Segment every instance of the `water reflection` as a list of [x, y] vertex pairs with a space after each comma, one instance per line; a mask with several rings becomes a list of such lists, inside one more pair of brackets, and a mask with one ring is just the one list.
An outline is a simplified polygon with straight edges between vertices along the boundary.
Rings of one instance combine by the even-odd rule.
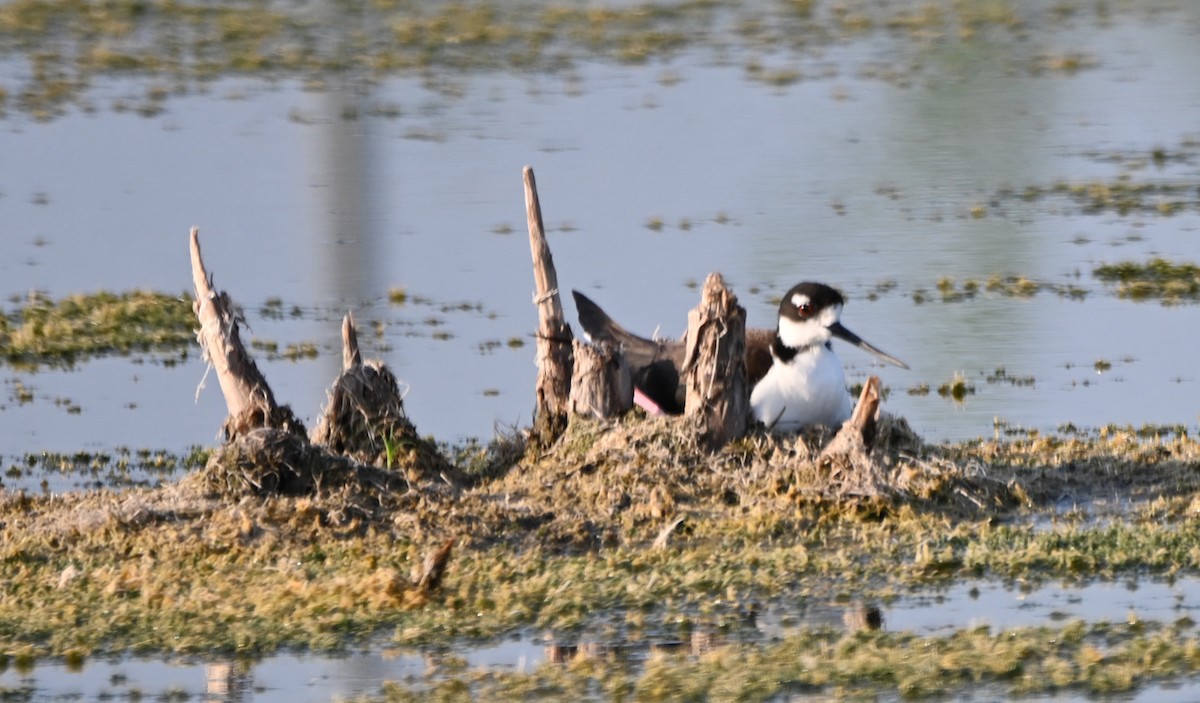
[[884, 628], [884, 621], [882, 612], [877, 605], [859, 602], [847, 608], [843, 614], [842, 622], [848, 632], [871, 631], [879, 630]]
[[203, 698], [207, 703], [241, 703], [253, 700], [252, 691], [253, 682], [252, 667], [244, 663], [232, 662], [221, 662], [205, 665], [207, 681]]
[[[1172, 583], [1148, 581], [1031, 589], [986, 582], [963, 583], [944, 590], [919, 591], [880, 605], [869, 601], [832, 602], [808, 599], [792, 603], [772, 603], [750, 614], [740, 626], [715, 628], [696, 625], [682, 637], [624, 641], [586, 635], [567, 636], [548, 634], [447, 650], [391, 651], [383, 641], [365, 652], [331, 656], [281, 654], [258, 661], [220, 660], [213, 662], [140, 659], [91, 660], [72, 666], [59, 662], [36, 662], [0, 672], [0, 687], [28, 692], [35, 699], [94, 697], [168, 697], [182, 693], [215, 703], [320, 701], [376, 694], [386, 680], [419, 687], [465, 671], [527, 672], [544, 663], [562, 664], [581, 659], [601, 659], [636, 667], [657, 651], [700, 656], [730, 646], [742, 647], [774, 642], [812, 630], [883, 630], [935, 636], [986, 626], [994, 633], [1020, 627], [1065, 625], [1075, 620], [1125, 622], [1132, 616], [1146, 622], [1178, 623], [1187, 618], [1200, 622], [1200, 581], [1180, 578]], [[1135, 700], [1159, 700], [1149, 693], [1162, 690], [1152, 686], [1136, 695]], [[1195, 693], [1194, 686], [1181, 689]]]
[[634, 664], [655, 653], [683, 653], [693, 656], [700, 656], [730, 645], [749, 642], [769, 641], [783, 637], [792, 631], [818, 629], [842, 630], [849, 633], [886, 629], [883, 611], [878, 605], [857, 600], [846, 606], [829, 603], [806, 603], [795, 609], [787, 608], [781, 618], [779, 613], [760, 622], [757, 611], [748, 612], [740, 627], [715, 629], [701, 625], [693, 627], [687, 639], [636, 641], [614, 643], [580, 638], [570, 640], [566, 643], [556, 641], [554, 635], [547, 635], [544, 649], [545, 661], [556, 664], [564, 664], [575, 660], [598, 659], [613, 659]]

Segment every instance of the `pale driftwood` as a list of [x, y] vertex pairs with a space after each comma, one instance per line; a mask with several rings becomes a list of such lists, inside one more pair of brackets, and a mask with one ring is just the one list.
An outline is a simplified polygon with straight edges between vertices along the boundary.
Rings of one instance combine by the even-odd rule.
[[863, 387], [858, 401], [850, 418], [845, 421], [835, 437], [822, 451], [822, 457], [838, 454], [851, 454], [856, 452], [869, 453], [871, 444], [874, 438], [875, 428], [879, 413], [880, 399], [879, 385], [880, 381], [878, 376], [870, 376]]
[[570, 389], [570, 405], [573, 413], [605, 420], [616, 418], [628, 411], [633, 406], [633, 384], [630, 369], [617, 345], [604, 342], [593, 345], [575, 339], [573, 348], [574, 366]]
[[745, 433], [749, 415], [749, 386], [746, 367], [745, 346], [745, 311], [720, 274], [713, 272], [705, 281], [699, 305], [689, 312], [683, 368], [686, 389], [685, 414], [696, 426], [699, 439], [712, 450]]
[[227, 295], [214, 290], [211, 277], [204, 264], [198, 239], [199, 228], [190, 229], [190, 254], [195, 295], [193, 310], [201, 324], [197, 336], [205, 360], [214, 368], [226, 403], [229, 417], [239, 416], [252, 402], [257, 391], [266, 386], [264, 379], [240, 342], [237, 313]]
[[343, 350], [343, 371], [347, 371], [356, 366], [361, 365], [362, 361], [357, 341], [356, 329], [354, 325], [352, 313], [348, 312], [344, 318], [342, 328]]
[[835, 437], [821, 452], [817, 461], [829, 471], [830, 486], [836, 494], [875, 497], [889, 493], [885, 469], [871, 454], [871, 447], [875, 437], [880, 408], [880, 379], [876, 376], [871, 376], [864, 385], [857, 404], [852, 415], [842, 426]]
[[547, 446], [559, 436], [566, 426], [570, 404], [570, 386], [573, 368], [572, 344], [573, 334], [564, 319], [553, 259], [546, 239], [533, 169], [526, 165], [523, 172], [527, 217], [536, 289], [534, 302], [538, 310], [537, 353], [538, 376], [536, 383], [536, 397], [534, 431], [538, 445]]
[[660, 550], [665, 549], [672, 534], [678, 526], [682, 524], [685, 520], [685, 516], [679, 516], [669, 522], [660, 530], [652, 544], [652, 549]]
[[212, 280], [203, 263], [198, 237], [199, 230], [194, 226], [190, 231], [190, 251], [195, 298], [193, 309], [200, 324], [196, 334], [205, 360], [214, 368], [225, 399], [229, 415], [222, 429], [227, 441], [251, 430], [264, 427], [282, 429], [294, 434], [304, 435], [304, 427], [287, 406], [278, 406], [268, 384], [240, 340], [238, 323], [241, 319], [227, 293], [213, 289]]

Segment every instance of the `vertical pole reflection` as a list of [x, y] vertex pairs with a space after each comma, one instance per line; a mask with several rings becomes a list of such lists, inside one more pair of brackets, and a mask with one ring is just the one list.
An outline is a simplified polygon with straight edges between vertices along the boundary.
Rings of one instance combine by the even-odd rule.
[[206, 665], [206, 688], [204, 700], [210, 703], [239, 703], [250, 700], [250, 696], [253, 683], [253, 675], [252, 668], [246, 664], [231, 662], [217, 662]]
[[375, 263], [381, 254], [372, 224], [370, 162], [369, 156], [370, 126], [365, 114], [363, 93], [356, 81], [348, 80], [344, 84], [324, 90], [319, 99], [321, 119], [317, 122], [315, 192], [313, 201], [318, 210], [318, 258], [325, 266], [320, 297], [334, 306], [344, 308], [360, 306], [382, 294], [372, 288], [379, 283]]

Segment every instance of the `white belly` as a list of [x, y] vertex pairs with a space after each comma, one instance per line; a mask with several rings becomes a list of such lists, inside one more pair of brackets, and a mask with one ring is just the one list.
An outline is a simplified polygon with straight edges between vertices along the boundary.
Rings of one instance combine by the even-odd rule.
[[851, 415], [853, 408], [842, 365], [832, 350], [819, 346], [799, 354], [786, 364], [776, 360], [762, 380], [754, 388], [751, 395], [751, 407], [755, 417], [776, 432], [793, 432], [805, 427], [819, 425], [837, 428]]

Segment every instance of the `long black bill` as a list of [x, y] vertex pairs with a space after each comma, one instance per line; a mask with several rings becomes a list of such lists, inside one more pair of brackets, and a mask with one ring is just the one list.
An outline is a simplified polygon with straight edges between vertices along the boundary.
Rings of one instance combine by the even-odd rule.
[[832, 335], [850, 343], [874, 355], [885, 362], [892, 364], [905, 369], [909, 369], [908, 365], [899, 359], [873, 346], [843, 326], [839, 322], [835, 322], [828, 328]]

